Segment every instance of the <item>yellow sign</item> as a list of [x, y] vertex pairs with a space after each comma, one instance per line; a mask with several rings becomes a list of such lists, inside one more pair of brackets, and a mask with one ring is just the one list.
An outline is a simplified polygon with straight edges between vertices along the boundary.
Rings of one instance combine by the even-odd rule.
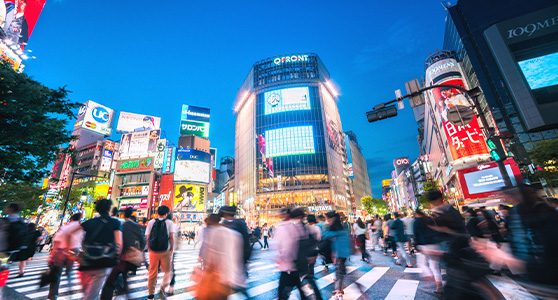
[[385, 179], [383, 180], [382, 181], [382, 187], [387, 187], [391, 185], [392, 181], [391, 179]]
[[205, 207], [205, 195], [206, 189], [204, 186], [191, 184], [175, 184], [174, 211], [204, 211]]

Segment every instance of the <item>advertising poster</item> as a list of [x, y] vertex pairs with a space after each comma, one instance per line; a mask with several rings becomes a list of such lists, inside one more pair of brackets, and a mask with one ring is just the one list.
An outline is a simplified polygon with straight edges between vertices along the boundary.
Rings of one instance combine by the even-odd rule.
[[[86, 103], [80, 110], [78, 113], [78, 122], [76, 125], [81, 122], [79, 125], [83, 128], [87, 129], [91, 131], [105, 135], [111, 135], [111, 124], [114, 112], [114, 110], [103, 105], [102, 105], [90, 100], [86, 102]], [[83, 115], [83, 120], [81, 121], [79, 120]]]
[[180, 135], [183, 136], [188, 135], [192, 135], [197, 136], [203, 138], [209, 138], [209, 127], [210, 123], [206, 122], [202, 122], [186, 120], [181, 120], [180, 131]]
[[171, 174], [166, 174], [161, 176], [161, 181], [159, 190], [158, 201], [157, 206], [164, 205], [172, 209], [174, 207], [173, 202], [173, 195], [174, 190], [173, 175]]
[[205, 193], [206, 191], [204, 186], [197, 185], [191, 184], [176, 184], [174, 192], [174, 211], [204, 211], [205, 207], [205, 200], [206, 196]]
[[148, 131], [135, 132], [122, 135], [122, 137], [119, 150], [121, 158], [134, 157], [140, 157], [144, 156], [155, 155], [157, 151], [157, 143], [159, 139], [160, 133], [160, 129]]
[[167, 141], [166, 139], [159, 139], [157, 143], [157, 149], [155, 157], [154, 168], [156, 169], [160, 169], [164, 166], [163, 165], [165, 154], [165, 152]]
[[174, 173], [175, 160], [176, 156], [176, 147], [167, 147], [165, 150], [164, 154], [164, 158], [163, 162], [162, 171], [165, 174]]
[[160, 129], [160, 118], [148, 115], [138, 114], [126, 112], [120, 112], [120, 113], [116, 129], [118, 133], [125, 133], [138, 132], [142, 131]]
[[101, 159], [101, 163], [99, 169], [99, 171], [107, 172], [110, 171], [113, 155], [113, 151], [111, 150], [104, 149], [103, 152]]
[[410, 161], [408, 157], [400, 157], [393, 160], [393, 164], [396, 174], [397, 175], [401, 174], [401, 172], [405, 170], [410, 165]]
[[[448, 121], [447, 117], [447, 113], [451, 107], [459, 105], [463, 100], [464, 96], [459, 90], [452, 88], [435, 88], [432, 91], [436, 105], [436, 111], [441, 117], [445, 133], [448, 140], [450, 151], [454, 160], [475, 155], [488, 154], [489, 152], [484, 136], [478, 122], [477, 118], [473, 118], [470, 123], [464, 126], [458, 126]], [[464, 86], [463, 80], [459, 78], [439, 82], [438, 84], [446, 84], [451, 85]]]
[[303, 110], [307, 110], [311, 109], [309, 91], [309, 87], [297, 87], [293, 88], [280, 89], [267, 92], [264, 93], [264, 114], [270, 114], [288, 111]]
[[209, 183], [210, 173], [210, 164], [206, 162], [193, 160], [175, 160], [174, 181], [190, 181], [204, 183]]
[[3, 35], [2, 39], [10, 41], [11, 43], [20, 45], [23, 50], [28, 41], [45, 4], [46, 0], [6, 0], [0, 2], [0, 26], [2, 27]]
[[188, 105], [184, 104], [182, 107], [181, 116], [181, 120], [185, 120], [203, 122], [209, 123], [210, 121], [210, 109], [206, 108]]
[[210, 148], [211, 162], [212, 167], [215, 168], [217, 167], [217, 148]]

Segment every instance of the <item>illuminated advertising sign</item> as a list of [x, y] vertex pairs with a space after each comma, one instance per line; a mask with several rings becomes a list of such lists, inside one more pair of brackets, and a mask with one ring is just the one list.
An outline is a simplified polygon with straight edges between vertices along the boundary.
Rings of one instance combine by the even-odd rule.
[[266, 130], [264, 135], [266, 143], [265, 151], [266, 157], [270, 158], [275, 157], [292, 155], [309, 154], [315, 153], [315, 146], [313, 130], [313, 126], [298, 126], [294, 127], [289, 127], [270, 130]]
[[165, 150], [163, 164], [162, 170], [164, 174], [174, 173], [175, 160], [176, 156], [176, 148], [174, 147], [167, 147]]
[[174, 192], [174, 211], [205, 211], [206, 188], [203, 186], [191, 184], [176, 184]]
[[351, 179], [355, 178], [354, 177], [354, 172], [353, 163], [352, 154], [350, 146], [350, 143], [348, 135], [345, 134], [345, 141], [347, 157], [347, 176]]
[[382, 181], [382, 187], [387, 187], [391, 186], [392, 182], [392, 179], [385, 179], [383, 180]]
[[558, 52], [529, 59], [517, 62], [531, 89], [538, 89], [558, 85]]
[[20, 46], [22, 50], [27, 43], [32, 33], [38, 19], [45, 4], [46, 0], [30, 0], [22, 1], [6, 0], [0, 2], [0, 25], [2, 28], [5, 35], [3, 39], [11, 44], [15, 44]]
[[121, 190], [121, 196], [148, 196], [149, 194], [149, 187], [148, 185], [144, 185], [142, 186], [131, 186], [123, 187]]
[[172, 209], [174, 207], [173, 202], [173, 190], [174, 192], [173, 175], [171, 174], [165, 174], [161, 176], [161, 181], [159, 190], [158, 201], [159, 201], [157, 206], [164, 205]]
[[211, 162], [212, 167], [215, 168], [216, 168], [217, 154], [217, 149], [215, 148], [210, 148]]
[[160, 129], [155, 130], [135, 132], [122, 135], [119, 151], [120, 155], [120, 158], [134, 157], [155, 156], [157, 152], [157, 144], [159, 139], [160, 133]]
[[205, 183], [209, 183], [210, 173], [210, 163], [206, 162], [191, 160], [176, 160], [175, 164], [174, 177], [174, 181], [188, 181]]
[[264, 114], [270, 114], [288, 111], [303, 110], [307, 110], [311, 109], [310, 104], [309, 87], [297, 87], [291, 88], [281, 89], [270, 91], [264, 93]]
[[180, 135], [184, 136], [185, 135], [194, 135], [203, 138], [209, 138], [209, 127], [210, 123], [206, 122], [201, 122], [185, 120], [181, 120]]
[[211, 158], [210, 153], [208, 153], [201, 151], [193, 149], [178, 149], [176, 152], [176, 160], [191, 160], [200, 161], [204, 162], [209, 163], [211, 162]]
[[99, 169], [99, 171], [107, 172], [110, 171], [113, 155], [113, 151], [111, 150], [104, 149], [103, 152], [101, 159], [101, 163]]
[[127, 133], [158, 129], [160, 128], [160, 118], [152, 116], [140, 114], [131, 113], [127, 112], [120, 112], [120, 113], [116, 129], [118, 133]]
[[128, 172], [147, 171], [151, 171], [153, 168], [153, 160], [155, 160], [151, 157], [146, 158], [142, 159], [137, 159], [122, 161], [119, 162], [117, 170], [119, 172]]
[[[462, 92], [454, 88], [433, 88], [432, 93], [434, 102], [435, 110], [442, 122], [442, 126], [449, 144], [449, 149], [453, 159], [454, 160], [477, 155], [488, 155], [489, 151], [485, 138], [476, 117], [473, 117], [471, 121], [465, 126], [458, 126], [448, 121], [448, 113], [451, 108], [461, 106], [469, 106], [468, 102]], [[433, 85], [440, 84], [453, 85], [465, 87], [457, 62], [453, 59], [446, 59], [435, 63], [426, 70], [427, 76], [426, 81]]]
[[407, 157], [401, 157], [393, 160], [393, 165], [395, 169], [397, 175], [398, 175], [403, 171], [409, 167], [410, 163], [409, 158]]
[[[472, 199], [487, 197], [505, 187], [504, 179], [496, 162], [491, 162], [486, 164], [458, 171], [459, 180], [462, 187], [465, 198]], [[510, 158], [505, 161], [505, 168], [511, 181], [513, 186], [515, 186], [521, 177], [521, 172], [514, 160]]]
[[121, 210], [125, 209], [129, 207], [130, 207], [134, 209], [144, 209], [148, 207], [148, 198], [134, 198], [130, 199], [123, 199], [119, 201], [119, 205]]
[[284, 63], [299, 62], [304, 62], [308, 61], [309, 55], [291, 55], [289, 56], [278, 57], [273, 60], [273, 61], [275, 65], [280, 65]]
[[[113, 110], [107, 107], [90, 100], [84, 104], [85, 108], [80, 108], [80, 112], [78, 114], [78, 121], [77, 125], [81, 127], [92, 131], [98, 133], [105, 135], [111, 135], [111, 124], [114, 112]], [[82, 121], [79, 121], [81, 116], [83, 116]], [[85, 109], [84, 113], [83, 109]]]
[[208, 108], [199, 107], [195, 106], [187, 105], [184, 104], [182, 107], [181, 116], [181, 120], [185, 120], [203, 122], [209, 122], [210, 120], [210, 109]]
[[163, 166], [164, 159], [167, 140], [165, 139], [159, 139], [157, 143], [157, 151], [155, 156], [154, 167], [156, 169], [161, 169]]

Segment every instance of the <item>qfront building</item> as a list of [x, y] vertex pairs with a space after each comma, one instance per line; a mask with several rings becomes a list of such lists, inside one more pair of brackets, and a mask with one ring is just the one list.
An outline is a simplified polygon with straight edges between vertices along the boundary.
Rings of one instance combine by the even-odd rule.
[[235, 106], [236, 117], [235, 156], [235, 196], [248, 218], [253, 221], [266, 222], [275, 220], [278, 209], [285, 207], [304, 206], [311, 211], [320, 213], [333, 209], [349, 211], [357, 207], [350, 191], [350, 185], [347, 173], [348, 166], [342, 126], [337, 105], [338, 94], [330, 80], [329, 74], [317, 54], [297, 54], [268, 58], [254, 64], [238, 94]]

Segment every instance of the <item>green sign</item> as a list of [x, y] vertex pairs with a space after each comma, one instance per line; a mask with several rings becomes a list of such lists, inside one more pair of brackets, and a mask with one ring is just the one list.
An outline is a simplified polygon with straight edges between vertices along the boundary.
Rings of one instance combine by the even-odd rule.
[[209, 123], [207, 122], [202, 122], [187, 120], [182, 120], [181, 122], [180, 133], [182, 136], [187, 135], [192, 135], [197, 136], [203, 138], [208, 138], [209, 136]]
[[153, 166], [153, 159], [152, 157], [148, 157], [148, 158], [129, 160], [121, 162], [118, 169], [120, 171], [127, 171], [144, 170], [148, 170], [152, 168]]

